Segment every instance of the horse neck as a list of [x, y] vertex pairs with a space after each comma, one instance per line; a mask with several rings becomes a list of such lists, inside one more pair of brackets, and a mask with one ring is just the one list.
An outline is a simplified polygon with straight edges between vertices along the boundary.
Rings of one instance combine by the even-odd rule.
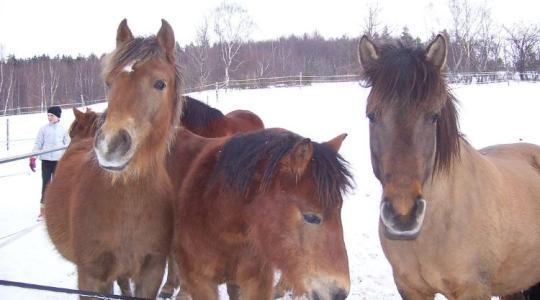
[[[496, 180], [495, 176], [496, 172], [492, 172], [494, 167], [480, 152], [475, 149], [464, 139], [460, 137], [459, 144], [459, 155], [453, 159], [448, 170], [436, 172], [430, 180], [429, 178], [424, 186], [424, 196], [430, 205], [437, 205], [442, 213], [455, 210], [458, 207], [470, 207], [473, 205], [481, 205], [487, 200], [483, 197], [477, 197], [478, 193], [483, 193], [482, 186], [489, 188]], [[464, 205], [462, 202], [471, 202]]]

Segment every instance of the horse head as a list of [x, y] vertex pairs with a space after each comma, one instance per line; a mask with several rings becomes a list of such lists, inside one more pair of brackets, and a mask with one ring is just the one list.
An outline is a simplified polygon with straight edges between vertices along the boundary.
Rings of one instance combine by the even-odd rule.
[[413, 239], [420, 233], [428, 202], [423, 193], [424, 185], [436, 172], [448, 169], [452, 158], [458, 151], [457, 115], [453, 98], [448, 90], [441, 73], [445, 63], [447, 51], [447, 41], [442, 35], [438, 35], [426, 48], [407, 48], [401, 45], [385, 45], [380, 48], [365, 36], [361, 40], [359, 46], [359, 58], [364, 71], [365, 80], [372, 86], [368, 99], [366, 113], [369, 120], [371, 159], [374, 174], [383, 185], [380, 219], [389, 238], [404, 239]]

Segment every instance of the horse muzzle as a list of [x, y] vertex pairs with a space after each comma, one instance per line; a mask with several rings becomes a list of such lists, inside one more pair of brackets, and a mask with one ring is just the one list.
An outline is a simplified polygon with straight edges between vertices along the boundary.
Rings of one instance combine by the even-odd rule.
[[396, 213], [390, 201], [385, 199], [381, 202], [380, 213], [380, 218], [385, 230], [385, 236], [390, 239], [397, 240], [412, 240], [416, 238], [420, 232], [422, 227], [427, 203], [425, 199], [421, 198], [417, 198], [409, 214], [404, 216]]
[[94, 146], [94, 150], [100, 166], [104, 169], [111, 171], [122, 171], [126, 168], [134, 154], [133, 147], [134, 149], [131, 136], [127, 130], [121, 129], [114, 134], [106, 135], [103, 131], [99, 130], [95, 137]]
[[349, 283], [341, 283], [334, 279], [324, 278], [317, 278], [310, 281], [310, 290], [308, 294], [308, 298], [312, 300], [341, 300], [346, 299], [349, 293]]

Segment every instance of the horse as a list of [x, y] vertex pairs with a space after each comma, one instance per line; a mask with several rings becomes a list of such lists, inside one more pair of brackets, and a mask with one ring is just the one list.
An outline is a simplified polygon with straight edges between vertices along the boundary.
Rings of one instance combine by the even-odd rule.
[[97, 130], [101, 127], [104, 117], [103, 113], [94, 112], [91, 108], [87, 108], [85, 112], [80, 111], [75, 107], [72, 108], [75, 118], [70, 127], [68, 131], [70, 138], [71, 142], [77, 141], [83, 139], [94, 136]]
[[395, 284], [403, 299], [433, 299], [435, 293], [441, 293], [449, 299], [490, 299], [491, 295], [505, 296], [520, 291], [540, 281], [540, 193], [540, 146], [524, 143], [497, 145], [477, 150], [472, 147], [459, 131], [456, 101], [442, 75], [447, 55], [447, 39], [442, 35], [438, 35], [424, 48], [409, 48], [396, 44], [377, 45], [364, 35], [359, 42], [358, 52], [365, 82], [371, 89], [367, 100], [366, 113], [369, 123], [371, 162], [374, 175], [380, 181], [382, 188], [379, 224], [379, 237], [385, 255], [392, 267]]
[[[247, 110], [235, 110], [225, 115], [219, 110], [208, 105], [192, 97], [185, 95], [181, 121], [182, 126], [193, 133], [204, 137], [211, 138], [228, 136], [238, 133], [258, 130], [264, 128], [264, 122], [254, 113]], [[169, 259], [167, 277], [166, 281], [160, 292], [160, 297], [165, 298], [171, 298], [174, 294], [174, 290], [179, 287], [179, 271], [177, 266], [173, 259]], [[238, 299], [240, 291], [236, 285], [232, 284], [227, 284], [227, 289], [230, 299]], [[180, 297], [187, 297], [182, 288]]]
[[[225, 115], [220, 111], [196, 99], [189, 96], [185, 96], [184, 103], [182, 108], [181, 121], [182, 126], [194, 133], [206, 137], [217, 137], [230, 135], [239, 132], [247, 132], [264, 128], [264, 123], [257, 115], [250, 111], [244, 110], [235, 110]], [[70, 127], [69, 134], [72, 142], [89, 137], [93, 137], [102, 124], [106, 113], [97, 113], [88, 108], [85, 112], [80, 111], [76, 108], [73, 108], [75, 119]], [[167, 279], [159, 295], [163, 298], [168, 298], [172, 297], [174, 293], [174, 289], [179, 287], [178, 271], [173, 260], [169, 260], [168, 266]], [[232, 299], [237, 299], [239, 292], [237, 287], [231, 284], [227, 284], [227, 289]], [[287, 287], [277, 289], [282, 293]], [[282, 281], [279, 286], [285, 285]]]
[[194, 299], [218, 299], [217, 285], [221, 283], [233, 283], [239, 286], [243, 299], [272, 299], [274, 270], [279, 270], [289, 283], [295, 296], [305, 295], [310, 299], [344, 299], [348, 294], [350, 284], [347, 255], [344, 243], [341, 220], [342, 193], [350, 187], [352, 178], [345, 161], [337, 152], [346, 135], [341, 135], [325, 143], [317, 143], [284, 129], [267, 129], [214, 139], [203, 138], [182, 128], [178, 137], [184, 143], [175, 145], [172, 151], [174, 160], [169, 166], [173, 178], [183, 178], [175, 200], [175, 233], [173, 241], [173, 254], [180, 267], [181, 286]]
[[219, 110], [212, 107], [196, 99], [189, 96], [185, 96], [182, 118], [182, 125], [194, 133], [206, 137], [221, 137], [231, 135], [240, 132], [246, 132], [264, 128], [264, 123], [257, 115], [250, 111], [246, 110], [235, 110], [230, 112], [225, 115]]
[[[123, 294], [146, 298], [156, 298], [163, 277], [167, 256], [170, 252], [173, 230], [172, 198], [173, 186], [166, 168], [166, 159], [172, 144], [181, 143], [176, 137], [183, 101], [179, 68], [176, 62], [174, 33], [170, 25], [164, 20], [157, 35], [144, 38], [140, 37], [134, 38], [124, 18], [118, 27], [116, 39], [116, 49], [106, 57], [103, 63], [103, 76], [107, 86], [108, 109], [104, 121], [95, 134], [72, 144], [59, 162], [53, 181], [46, 191], [45, 219], [47, 230], [52, 242], [61, 255], [76, 265], [79, 289], [107, 293], [112, 292], [114, 281], [118, 281]], [[133, 283], [134, 291], [130, 290], [130, 279]]]

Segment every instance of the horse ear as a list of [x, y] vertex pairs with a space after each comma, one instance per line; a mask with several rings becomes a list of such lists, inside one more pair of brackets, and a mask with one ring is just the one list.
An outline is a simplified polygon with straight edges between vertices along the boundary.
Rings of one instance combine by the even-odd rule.
[[123, 19], [119, 25], [118, 30], [117, 28], [116, 46], [118, 47], [134, 39], [132, 33], [127, 24], [127, 19]]
[[426, 50], [426, 54], [427, 60], [434, 64], [434, 65], [440, 69], [444, 67], [446, 61], [447, 51], [447, 44], [446, 40], [442, 34], [438, 34], [436, 38], [427, 46]]
[[313, 147], [310, 138], [306, 138], [301, 141], [295, 144], [288, 154], [284, 159], [285, 169], [293, 174], [297, 178], [303, 175], [311, 160], [313, 155]]
[[157, 35], [157, 40], [159, 44], [166, 52], [168, 56], [173, 57], [174, 57], [175, 49], [175, 41], [174, 32], [172, 28], [168, 22], [166, 20], [162, 19], [162, 25]]
[[360, 63], [364, 69], [370, 64], [374, 61], [376, 61], [379, 57], [378, 50], [374, 43], [365, 35], [361, 38], [361, 39], [359, 43], [358, 56]]
[[75, 119], [81, 119], [84, 115], [84, 113], [76, 108], [77, 107], [73, 107], [72, 109], [75, 117]]
[[327, 145], [337, 152], [338, 152], [341, 147], [342, 143], [344, 140], [348, 135], [345, 133], [342, 134], [324, 143], [325, 144]]

